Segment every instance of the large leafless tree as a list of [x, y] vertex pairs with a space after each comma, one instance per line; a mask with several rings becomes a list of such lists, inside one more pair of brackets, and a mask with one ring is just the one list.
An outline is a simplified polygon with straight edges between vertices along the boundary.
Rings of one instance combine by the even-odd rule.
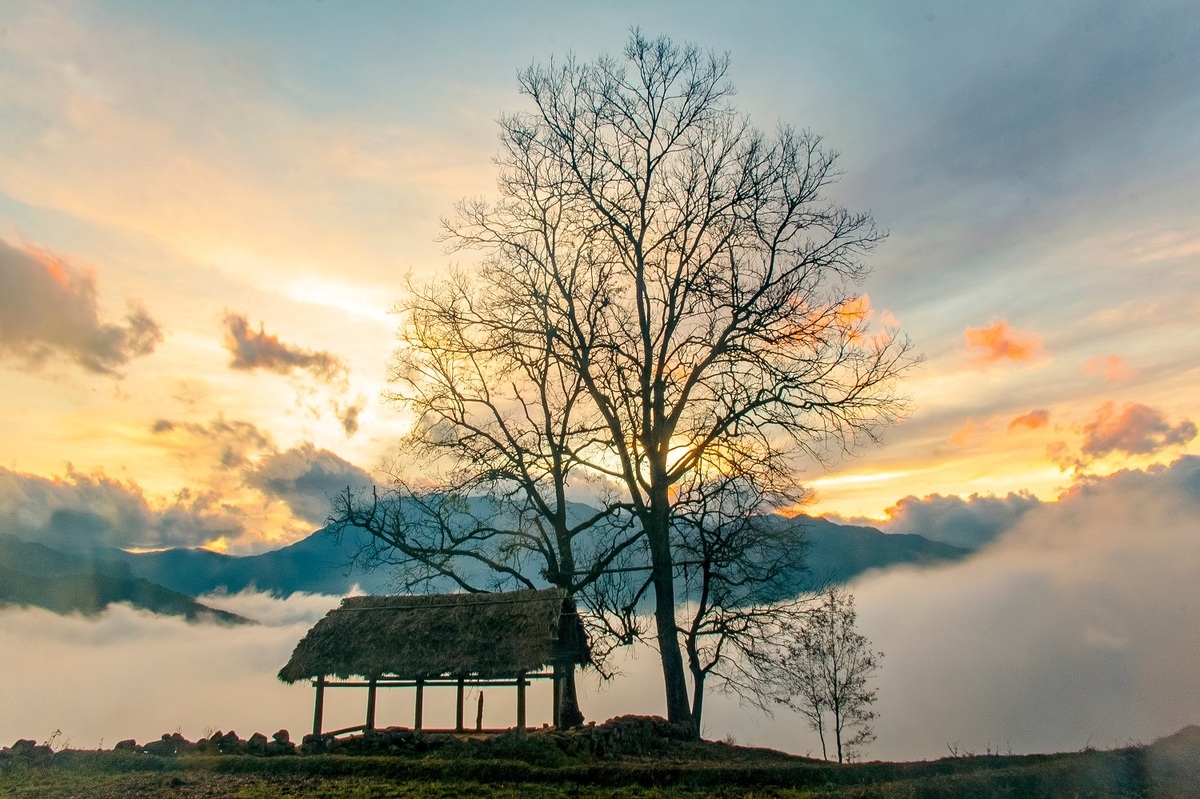
[[[731, 105], [727, 57], [633, 33], [621, 58], [555, 61], [520, 72], [519, 82], [533, 109], [502, 118], [497, 200], [466, 199], [444, 225], [450, 250], [481, 256], [474, 265], [430, 286], [418, 287], [400, 306], [405, 320], [394, 374], [396, 399], [418, 417], [408, 450], [444, 465], [462, 497], [483, 488], [510, 501], [516, 523], [433, 530], [426, 549], [405, 551], [403, 536], [392, 542], [429, 570], [454, 579], [465, 558], [518, 582], [531, 579], [521, 560], [536, 554], [543, 578], [584, 594], [622, 563], [645, 576], [626, 596], [651, 600], [670, 721], [693, 724], [677, 614], [682, 496], [722, 474], [743, 474], [752, 462], [757, 494], [785, 505], [805, 456], [818, 458], [873, 438], [901, 409], [894, 382], [910, 361], [906, 342], [894, 331], [870, 332], [858, 285], [868, 272], [862, 260], [883, 237], [867, 214], [849, 212], [825, 195], [836, 178], [835, 157], [814, 134], [785, 127], [763, 134]], [[589, 486], [594, 513], [572, 516], [570, 497], [581, 482]]]

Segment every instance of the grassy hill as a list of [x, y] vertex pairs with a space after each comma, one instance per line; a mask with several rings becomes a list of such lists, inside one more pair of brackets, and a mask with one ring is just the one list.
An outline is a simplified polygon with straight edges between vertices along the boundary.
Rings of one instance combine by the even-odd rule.
[[[540, 732], [521, 738], [512, 733], [483, 741], [407, 733], [407, 745], [369, 754], [311, 754], [298, 749], [274, 756], [219, 753], [217, 747], [230, 736], [213, 735], [217, 743], [199, 753], [168, 755], [125, 747], [124, 751], [54, 753], [28, 742], [0, 753], [0, 796], [115, 798], [155, 796], [266, 799], [398, 797], [429, 799], [445, 797], [562, 799], [612, 797], [658, 799], [752, 797], [890, 799], [1011, 798], [1178, 799], [1200, 795], [1200, 728], [1191, 727], [1148, 746], [1045, 755], [956, 757], [927, 762], [837, 765], [763, 749], [645, 736], [649, 724], [628, 717], [572, 733]], [[586, 741], [608, 740], [600, 750]]]

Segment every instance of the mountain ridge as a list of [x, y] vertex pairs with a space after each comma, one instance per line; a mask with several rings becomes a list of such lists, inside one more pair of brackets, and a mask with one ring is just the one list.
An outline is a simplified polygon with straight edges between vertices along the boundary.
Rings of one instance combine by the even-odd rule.
[[[386, 593], [396, 590], [393, 576], [383, 569], [367, 570], [352, 565], [354, 555], [370, 539], [364, 531], [347, 530], [336, 536], [326, 526], [284, 547], [253, 555], [235, 556], [199, 549], [172, 549], [138, 553], [109, 548], [78, 555], [65, 554], [41, 544], [21, 541], [13, 536], [0, 534], [0, 566], [32, 578], [58, 579], [60, 588], [78, 598], [76, 610], [94, 612], [94, 603], [108, 597], [127, 597], [107, 601], [131, 601], [129, 597], [142, 597], [144, 601], [159, 601], [168, 611], [180, 616], [179, 599], [154, 594], [149, 585], [193, 602], [195, 597], [216, 592], [236, 593], [249, 588], [285, 597], [297, 592], [342, 595], [356, 587], [368, 593]], [[960, 560], [972, 554], [970, 550], [911, 534], [889, 534], [870, 527], [837, 524], [821, 517], [798, 516], [790, 519], [780, 516], [775, 519], [804, 536], [808, 546], [808, 569], [789, 582], [788, 589], [797, 593], [831, 582], [842, 584], [870, 570], [902, 565], [928, 566]], [[86, 601], [88, 580], [97, 599], [91, 605]], [[47, 607], [48, 599], [41, 594], [41, 601], [28, 603]], [[27, 593], [37, 594], [30, 583], [22, 583]]]

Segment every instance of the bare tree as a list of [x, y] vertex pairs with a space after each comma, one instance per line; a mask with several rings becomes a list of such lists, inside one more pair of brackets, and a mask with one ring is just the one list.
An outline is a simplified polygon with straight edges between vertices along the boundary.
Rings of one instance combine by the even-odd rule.
[[[420, 419], [408, 443], [417, 453], [449, 459], [461, 487], [481, 485], [513, 500], [523, 523], [478, 532], [462, 554], [518, 582], [516, 561], [534, 551], [545, 564], [545, 580], [583, 572], [579, 592], [599, 586], [620, 560], [646, 576], [620, 595], [652, 599], [669, 721], [694, 724], [677, 621], [677, 503], [684, 485], [713, 475], [741, 473], [751, 461], [781, 502], [805, 455], [817, 459], [871, 439], [903, 409], [893, 383], [910, 362], [907, 343], [894, 329], [871, 335], [857, 285], [868, 273], [861, 259], [883, 238], [868, 215], [849, 212], [826, 199], [825, 191], [836, 178], [835, 157], [813, 134], [783, 127], [771, 136], [757, 130], [729, 104], [728, 57], [633, 33], [621, 59], [567, 60], [525, 69], [518, 79], [534, 110], [501, 118], [499, 200], [464, 200], [445, 224], [449, 248], [483, 256], [474, 268], [416, 292], [399, 306], [406, 320], [396, 371], [396, 398]], [[583, 527], [569, 520], [568, 488], [591, 480], [598, 514]], [[600, 530], [604, 542], [582, 568], [573, 547]], [[426, 567], [453, 579], [456, 569], [436, 549]], [[477, 550], [480, 536], [501, 536], [500, 559]]]
[[[568, 500], [569, 484], [595, 482], [580, 466], [598, 429], [577, 376], [550, 358], [544, 340], [548, 326], [543, 307], [516, 302], [511, 295], [474, 296], [461, 278], [422, 287], [412, 285], [401, 336], [405, 344], [392, 363], [393, 398], [418, 412], [419, 424], [404, 441], [397, 459], [435, 469], [419, 485], [405, 478], [400, 467], [384, 496], [347, 493], [335, 502], [335, 529], [359, 528], [372, 535], [356, 556], [363, 567], [394, 566], [403, 586], [412, 589], [439, 583], [470, 591], [534, 588], [547, 583], [566, 589], [574, 598], [588, 591], [595, 664], [602, 669], [605, 654], [636, 636], [633, 613], [609, 612], [624, 594], [610, 578], [612, 564], [641, 539], [627, 508], [618, 502], [600, 501], [597, 509]], [[573, 670], [560, 674], [560, 725], [572, 726], [581, 722]]]
[[694, 477], [678, 485], [674, 510], [674, 544], [678, 559], [679, 628], [692, 683], [692, 717], [697, 729], [701, 729], [705, 692], [711, 678], [723, 690], [770, 713], [777, 695], [769, 664], [758, 657], [766, 645], [779, 639], [805, 610], [809, 600], [799, 589], [806, 571], [807, 544], [798, 532], [780, 518], [760, 512], [770, 504], [754, 462], [747, 462], [741, 472]]
[[855, 630], [856, 614], [853, 595], [835, 586], [824, 589], [819, 606], [800, 617], [801, 623], [794, 627], [779, 653], [776, 672], [778, 684], [784, 695], [780, 700], [803, 715], [820, 737], [823, 757], [829, 759], [826, 738], [831, 735], [835, 744], [838, 762], [855, 758], [861, 748], [876, 738], [871, 723], [877, 716], [870, 708], [877, 698], [877, 692], [867, 686], [884, 655], [870, 648], [869, 640]]

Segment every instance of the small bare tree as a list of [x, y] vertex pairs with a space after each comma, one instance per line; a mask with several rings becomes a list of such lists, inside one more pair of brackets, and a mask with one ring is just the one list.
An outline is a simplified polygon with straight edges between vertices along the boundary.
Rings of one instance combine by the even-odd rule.
[[772, 504], [756, 462], [746, 462], [737, 472], [698, 476], [680, 484], [674, 509], [674, 541], [679, 560], [678, 595], [680, 599], [679, 628], [692, 683], [692, 716], [698, 730], [702, 724], [705, 691], [711, 679], [720, 689], [770, 713], [775, 688], [756, 657], [766, 642], [777, 641], [809, 603], [796, 595], [799, 582], [807, 570], [805, 558], [808, 547], [802, 536], [778, 517], [760, 512]]
[[867, 686], [884, 655], [871, 649], [869, 640], [855, 630], [856, 614], [853, 595], [834, 585], [824, 590], [819, 605], [799, 617], [779, 653], [777, 673], [778, 686], [784, 694], [779, 700], [803, 715], [820, 737], [823, 757], [828, 760], [827, 737], [832, 735], [839, 763], [856, 758], [863, 747], [877, 738], [870, 724], [878, 716], [870, 709], [877, 698], [877, 691]]

